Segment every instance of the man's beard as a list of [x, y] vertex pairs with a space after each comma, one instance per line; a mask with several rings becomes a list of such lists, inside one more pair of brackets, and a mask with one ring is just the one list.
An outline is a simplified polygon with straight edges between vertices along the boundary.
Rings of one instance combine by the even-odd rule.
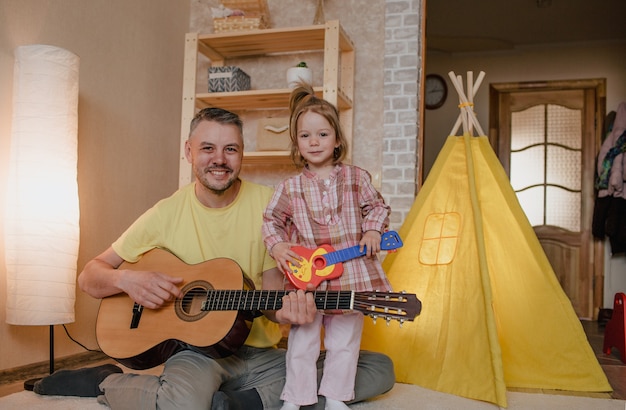
[[[239, 176], [234, 174], [230, 168], [212, 168], [207, 168], [200, 171], [196, 170], [196, 179], [208, 190], [212, 193], [219, 196], [223, 195], [234, 183]], [[218, 186], [209, 182], [207, 175], [211, 173], [211, 170], [216, 170], [216, 169], [230, 173], [230, 177], [222, 184]]]

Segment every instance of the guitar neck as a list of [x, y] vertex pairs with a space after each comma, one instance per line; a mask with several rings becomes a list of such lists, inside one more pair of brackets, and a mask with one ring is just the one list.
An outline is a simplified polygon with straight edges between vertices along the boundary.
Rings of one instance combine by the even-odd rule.
[[[363, 256], [368, 252], [365, 246], [362, 251], [358, 245], [347, 248], [327, 253], [323, 255], [323, 256], [326, 261], [326, 266], [340, 263]], [[404, 246], [398, 233], [394, 231], [389, 231], [382, 235], [381, 240], [381, 250], [394, 250]]]
[[[361, 292], [347, 291], [312, 291], [317, 310], [355, 310], [375, 319], [380, 317], [386, 320], [411, 321], [421, 312], [421, 303], [414, 294], [370, 291]], [[291, 291], [269, 290], [218, 290], [210, 289], [201, 295], [206, 298], [202, 304], [201, 311], [252, 310], [277, 310], [282, 308], [282, 298]]]
[[357, 245], [352, 247], [328, 253], [324, 255], [327, 265], [331, 265], [344, 262], [364, 255], [366, 254], [365, 246], [362, 252], [360, 250], [360, 246]]
[[[277, 310], [282, 308], [282, 298], [289, 292], [277, 290], [208, 290], [206, 293], [206, 299], [202, 305], [202, 311], [258, 310]], [[317, 308], [321, 310], [350, 310], [354, 309], [354, 291], [313, 291], [313, 295], [315, 302]]]

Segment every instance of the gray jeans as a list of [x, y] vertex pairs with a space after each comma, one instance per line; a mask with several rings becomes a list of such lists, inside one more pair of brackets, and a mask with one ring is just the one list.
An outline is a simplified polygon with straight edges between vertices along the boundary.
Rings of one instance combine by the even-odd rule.
[[[285, 349], [260, 349], [244, 346], [235, 354], [226, 358], [215, 360], [192, 351], [183, 351], [171, 357], [165, 364], [163, 372], [160, 376], [142, 375], [127, 373], [110, 375], [99, 386], [104, 392], [104, 398], [98, 398], [115, 410], [164, 409], [186, 409], [195, 410], [210, 409], [213, 395], [217, 390], [232, 391], [256, 389], [266, 410], [280, 409], [282, 402], [279, 397], [285, 383]], [[392, 362], [387, 356], [377, 353], [361, 351], [357, 371], [355, 389], [355, 402], [374, 397], [391, 389], [396, 381]], [[302, 409], [323, 409], [324, 405], [323, 398], [316, 404]], [[318, 362], [318, 376], [321, 377], [324, 355], [323, 351]]]

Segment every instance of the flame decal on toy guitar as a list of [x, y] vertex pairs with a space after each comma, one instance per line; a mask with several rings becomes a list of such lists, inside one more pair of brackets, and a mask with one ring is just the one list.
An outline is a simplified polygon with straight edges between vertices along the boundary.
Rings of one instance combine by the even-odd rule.
[[[300, 289], [306, 289], [307, 284], [311, 283], [316, 287], [323, 281], [337, 278], [343, 274], [343, 267], [342, 262], [365, 255], [367, 250], [360, 251], [359, 245], [336, 251], [329, 245], [322, 245], [315, 249], [311, 249], [300, 246], [293, 246], [291, 249], [304, 259], [300, 261], [300, 266], [298, 267], [289, 263], [290, 269], [287, 273], [287, 277], [294, 286]], [[381, 236], [381, 250], [392, 251], [404, 246], [401, 239], [396, 231], [388, 231]]]

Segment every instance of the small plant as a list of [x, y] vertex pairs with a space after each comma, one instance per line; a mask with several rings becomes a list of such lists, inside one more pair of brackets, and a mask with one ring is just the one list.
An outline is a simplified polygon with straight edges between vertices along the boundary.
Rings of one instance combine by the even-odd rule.
[[311, 69], [307, 66], [306, 62], [303, 61], [298, 64], [287, 69], [286, 75], [288, 87], [293, 89], [300, 83], [312, 84], [312, 73]]

